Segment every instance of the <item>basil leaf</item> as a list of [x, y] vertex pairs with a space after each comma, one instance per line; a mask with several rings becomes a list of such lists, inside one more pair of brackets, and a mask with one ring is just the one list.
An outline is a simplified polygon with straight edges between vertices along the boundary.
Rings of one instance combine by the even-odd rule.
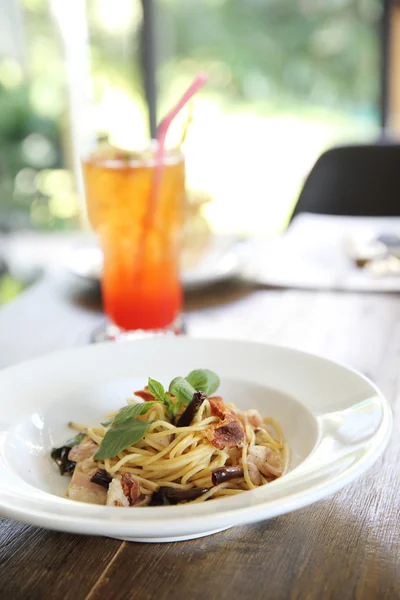
[[172, 424], [175, 418], [175, 417], [178, 412], [182, 402], [179, 399], [175, 398], [171, 398], [169, 391], [165, 394], [164, 405], [168, 418]]
[[212, 371], [208, 369], [198, 369], [190, 372], [186, 379], [193, 387], [197, 391], [201, 391], [207, 394], [208, 396], [213, 394], [218, 388], [220, 384], [220, 380], [218, 376]]
[[170, 421], [172, 423], [176, 413], [175, 407], [171, 401], [166, 397], [164, 403], [165, 410]]
[[75, 437], [65, 442], [64, 446], [67, 447], [71, 448], [75, 446], [80, 444], [86, 436], [86, 434], [82, 433], [78, 433]]
[[155, 398], [161, 402], [164, 402], [165, 391], [163, 385], [157, 381], [149, 377], [148, 380], [148, 385], [149, 391]]
[[137, 442], [143, 437], [151, 423], [141, 421], [134, 417], [129, 417], [118, 423], [107, 431], [102, 441], [98, 450], [94, 456], [94, 460], [103, 460], [107, 458], [115, 457], [116, 455]]
[[169, 388], [169, 392], [179, 399], [182, 403], [187, 404], [192, 400], [193, 396], [196, 391], [189, 382], [185, 379], [181, 377], [175, 377], [171, 382]]
[[154, 402], [139, 402], [135, 404], [128, 405], [119, 410], [114, 417], [107, 420], [101, 424], [105, 427], [107, 427], [111, 425], [114, 426], [118, 423], [128, 418], [133, 417], [144, 414], [150, 409]]
[[115, 416], [113, 422], [113, 426], [127, 419], [141, 415], [145, 414], [149, 409], [153, 406], [154, 402], [139, 402], [137, 403], [128, 405], [119, 410]]

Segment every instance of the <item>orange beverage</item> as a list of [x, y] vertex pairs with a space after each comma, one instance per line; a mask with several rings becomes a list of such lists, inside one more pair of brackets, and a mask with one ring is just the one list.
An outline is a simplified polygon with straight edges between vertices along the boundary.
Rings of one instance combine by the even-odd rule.
[[169, 151], [165, 153], [161, 176], [154, 195], [156, 156], [150, 151], [139, 154], [122, 153], [115, 149], [111, 152], [108, 146], [108, 152], [95, 152], [83, 165], [89, 219], [99, 237], [104, 257], [102, 288], [104, 309], [113, 324], [126, 331], [139, 330], [159, 330], [171, 328], [179, 316], [182, 306], [182, 293], [179, 269], [179, 254], [185, 190], [185, 175], [183, 155], [177, 151]]

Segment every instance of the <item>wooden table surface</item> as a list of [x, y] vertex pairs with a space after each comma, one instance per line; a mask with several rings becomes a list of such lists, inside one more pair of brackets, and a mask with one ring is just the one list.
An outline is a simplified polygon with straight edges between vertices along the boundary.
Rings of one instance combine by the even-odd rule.
[[[189, 335], [261, 340], [303, 349], [346, 363], [367, 375], [380, 386], [391, 402], [394, 413], [394, 434], [385, 455], [367, 474], [331, 497], [299, 511], [255, 525], [239, 527], [202, 539], [178, 543], [152, 544], [129, 543], [100, 537], [91, 537], [53, 532], [3, 519], [0, 532], [0, 598], [9, 600], [46, 599], [167, 599], [184, 598], [196, 600], [285, 599], [393, 600], [400, 597], [400, 444], [399, 440], [400, 298], [396, 295], [270, 290], [230, 283], [191, 296], [187, 300], [187, 322]], [[98, 292], [86, 283], [61, 277], [42, 281], [0, 311], [0, 367], [60, 348], [86, 343], [95, 327], [102, 322]]]

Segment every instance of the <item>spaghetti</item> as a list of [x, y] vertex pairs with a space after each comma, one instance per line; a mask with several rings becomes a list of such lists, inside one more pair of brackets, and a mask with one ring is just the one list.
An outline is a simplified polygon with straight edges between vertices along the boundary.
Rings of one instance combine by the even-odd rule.
[[[128, 400], [128, 407], [107, 416], [108, 421], [102, 425], [92, 427], [78, 423], [70, 423], [71, 427], [79, 432], [78, 443], [71, 443], [68, 452], [64, 451], [67, 462], [76, 463], [66, 497], [80, 501], [119, 506], [133, 506], [175, 504], [182, 502], [202, 502], [212, 499], [239, 494], [266, 484], [283, 475], [287, 469], [288, 451], [280, 424], [271, 417], [262, 418], [256, 410], [241, 411], [232, 405], [224, 403], [221, 397], [209, 396], [195, 390], [191, 401], [186, 404], [170, 393], [169, 405], [157, 400], [150, 392], [150, 401]], [[135, 428], [140, 431], [145, 431], [138, 440], [112, 455], [125, 434], [125, 444]], [[136, 393], [142, 398], [149, 393], [149, 387]], [[72, 472], [71, 466], [64, 470], [58, 461], [61, 472]], [[171, 418], [171, 405], [176, 411]]]

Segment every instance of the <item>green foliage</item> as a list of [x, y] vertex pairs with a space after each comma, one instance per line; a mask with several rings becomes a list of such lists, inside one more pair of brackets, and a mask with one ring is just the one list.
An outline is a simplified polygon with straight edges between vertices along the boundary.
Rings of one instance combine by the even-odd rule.
[[24, 285], [20, 282], [6, 273], [0, 277], [0, 306], [14, 299], [23, 289]]
[[194, 0], [159, 0], [160, 19], [174, 30], [173, 46], [164, 49], [164, 54], [170, 62], [166, 72], [166, 78], [182, 70], [184, 64], [190, 62], [194, 71], [196, 63], [204, 67], [208, 62], [215, 74], [214, 83], [217, 88], [224, 82], [226, 94], [237, 99], [252, 100], [263, 98], [284, 100], [292, 106], [305, 100], [313, 104], [351, 106], [368, 105], [373, 108], [377, 100], [378, 86], [378, 45], [376, 24], [380, 13], [380, 3], [376, 0], [308, 0], [300, 3], [290, 0], [228, 0], [216, 2], [198, 2]]

